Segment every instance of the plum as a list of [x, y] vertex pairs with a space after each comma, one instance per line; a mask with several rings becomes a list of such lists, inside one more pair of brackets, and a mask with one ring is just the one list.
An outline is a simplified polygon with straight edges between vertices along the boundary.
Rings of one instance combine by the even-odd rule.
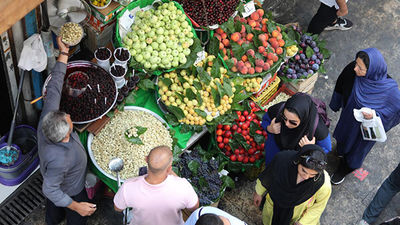
[[304, 64], [300, 64], [300, 67], [303, 69], [307, 68], [306, 67], [306, 65]]
[[311, 69], [309, 69], [308, 72], [308, 74], [313, 74], [315, 72]]
[[305, 54], [301, 53], [303, 54], [300, 54], [300, 58], [303, 60], [307, 58], [306, 57]]
[[320, 59], [316, 59], [315, 62], [316, 64], [320, 65], [321, 63]]
[[318, 53], [319, 52], [319, 48], [318, 47], [314, 47], [313, 50], [314, 52]]
[[309, 60], [308, 59], [304, 59], [301, 61], [305, 64], [308, 64]]
[[323, 54], [320, 53], [316, 56], [321, 60], [323, 59]]
[[317, 57], [314, 53], [311, 57], [311, 60], [315, 61], [317, 58]]
[[303, 77], [307, 77], [308, 76], [308, 72], [305, 71], [301, 74], [303, 74]]
[[303, 42], [301, 42], [300, 45], [300, 47], [305, 48], [307, 47], [307, 44]]
[[317, 47], [316, 42], [315, 41], [311, 41], [310, 44], [311, 47], [313, 48]]
[[313, 64], [312, 67], [313, 70], [316, 71], [319, 69], [319, 65], [317, 64]]
[[300, 60], [300, 55], [296, 54], [294, 58], [297, 62], [298, 61]]
[[294, 72], [295, 71], [291, 68], [290, 68], [286, 71], [290, 74], [293, 74]]

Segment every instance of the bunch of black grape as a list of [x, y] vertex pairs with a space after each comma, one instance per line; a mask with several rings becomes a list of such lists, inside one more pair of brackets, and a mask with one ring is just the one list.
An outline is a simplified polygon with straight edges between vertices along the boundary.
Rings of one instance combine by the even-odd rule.
[[[199, 197], [200, 201], [200, 206], [209, 205], [218, 199], [221, 190], [222, 182], [218, 172], [219, 163], [214, 159], [207, 161], [203, 161], [197, 151], [193, 151], [189, 153], [186, 152], [182, 154], [179, 160], [176, 165], [178, 167], [181, 177], [187, 178], [196, 191]], [[195, 173], [189, 169], [189, 164], [193, 161], [197, 162], [198, 167], [197, 169], [197, 173]]]

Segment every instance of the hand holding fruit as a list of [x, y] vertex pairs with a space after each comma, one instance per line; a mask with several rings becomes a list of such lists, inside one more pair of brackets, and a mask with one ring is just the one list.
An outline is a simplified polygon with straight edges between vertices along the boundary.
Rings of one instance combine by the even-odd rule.
[[315, 144], [316, 139], [315, 138], [314, 136], [313, 139], [310, 141], [307, 136], [306, 134], [299, 142], [299, 146], [302, 147], [305, 145], [311, 144]]
[[262, 199], [262, 196], [257, 194], [258, 193], [254, 193], [253, 200], [255, 206], [259, 207], [261, 203]]
[[271, 124], [268, 126], [267, 127], [268, 132], [272, 133], [273, 134], [279, 134], [281, 130], [281, 123], [279, 122], [277, 123], [275, 122], [276, 118], [274, 118], [273, 120], [272, 118]]

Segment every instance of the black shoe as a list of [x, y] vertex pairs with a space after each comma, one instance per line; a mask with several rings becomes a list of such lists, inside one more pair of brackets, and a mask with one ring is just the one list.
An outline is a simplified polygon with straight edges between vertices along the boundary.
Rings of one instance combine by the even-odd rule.
[[327, 27], [323, 30], [348, 30], [352, 28], [353, 24], [350, 20], [344, 18], [338, 17], [335, 23], [334, 24]]
[[334, 185], [338, 185], [342, 183], [345, 179], [345, 177], [346, 175], [341, 174], [343, 173], [335, 172], [337, 173], [333, 173], [333, 175], [331, 177], [331, 183]]

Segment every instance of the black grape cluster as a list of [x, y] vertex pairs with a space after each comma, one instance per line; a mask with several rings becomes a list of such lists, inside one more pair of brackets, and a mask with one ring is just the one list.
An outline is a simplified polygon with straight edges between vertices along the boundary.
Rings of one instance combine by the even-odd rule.
[[[190, 153], [183, 153], [180, 158], [176, 165], [179, 169], [181, 177], [187, 178], [196, 191], [199, 197], [201, 206], [209, 205], [217, 199], [218, 199], [222, 185], [222, 181], [218, 173], [219, 164], [216, 160], [212, 159], [208, 161], [203, 161], [197, 151], [193, 151]], [[197, 171], [197, 175], [192, 172], [189, 168], [188, 165], [191, 161], [195, 161], [199, 163], [199, 166]]]

